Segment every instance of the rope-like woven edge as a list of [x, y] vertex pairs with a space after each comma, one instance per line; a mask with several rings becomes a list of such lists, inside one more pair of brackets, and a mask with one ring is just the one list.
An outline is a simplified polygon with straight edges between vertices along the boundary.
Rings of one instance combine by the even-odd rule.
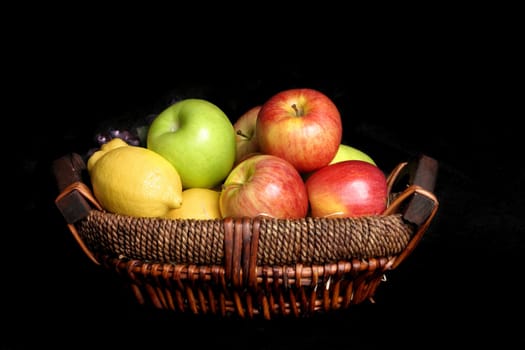
[[[258, 219], [259, 239], [257, 257], [257, 265], [323, 264], [356, 258], [361, 259], [394, 255], [400, 253], [407, 245], [413, 233], [413, 227], [404, 221], [400, 214], [347, 218], [325, 218], [277, 219], [260, 217], [251, 219], [251, 223]], [[79, 234], [91, 251], [101, 254], [107, 254], [121, 258], [135, 259], [150, 262], [164, 262], [180, 264], [213, 265], [222, 265], [224, 260], [224, 220], [191, 220], [133, 217], [92, 210], [86, 219], [79, 222], [78, 229]]]

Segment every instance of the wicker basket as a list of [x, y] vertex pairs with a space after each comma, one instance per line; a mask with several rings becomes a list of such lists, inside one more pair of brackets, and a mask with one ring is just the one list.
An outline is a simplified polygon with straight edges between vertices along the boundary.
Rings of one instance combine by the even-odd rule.
[[308, 218], [290, 220], [259, 217], [251, 218], [204, 220], [191, 220], [129, 217], [105, 212], [93, 197], [82, 157], [74, 152], [55, 160], [53, 168], [59, 191], [55, 203], [63, 215], [68, 227], [85, 254], [96, 264], [113, 271], [131, 288], [138, 303], [176, 312], [225, 317], [249, 318], [304, 317], [346, 308], [366, 301], [373, 302], [374, 295], [386, 272], [395, 269], [415, 248], [438, 210], [438, 201], [433, 192], [437, 174], [438, 162], [425, 154], [398, 164], [388, 176], [389, 202], [387, 210], [383, 215], [354, 218]]

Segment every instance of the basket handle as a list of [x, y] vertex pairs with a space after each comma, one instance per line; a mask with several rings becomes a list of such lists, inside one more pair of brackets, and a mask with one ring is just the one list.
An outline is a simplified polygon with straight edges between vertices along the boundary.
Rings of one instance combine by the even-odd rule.
[[76, 153], [70, 153], [55, 160], [52, 165], [52, 170], [55, 178], [59, 193], [55, 200], [55, 204], [63, 216], [69, 229], [85, 254], [96, 264], [100, 266], [100, 263], [85, 244], [78, 233], [74, 224], [80, 220], [86, 218], [94, 207], [102, 211], [102, 208], [93, 195], [91, 191], [83, 182], [82, 174], [86, 168], [86, 164], [80, 155]]
[[[438, 163], [435, 159], [424, 154], [419, 154], [408, 162], [401, 163], [392, 171], [387, 179], [389, 193], [399, 193], [396, 197], [391, 200], [384, 214], [402, 213], [403, 219], [416, 227], [416, 231], [405, 248], [399, 255], [393, 263], [392, 268], [397, 267], [415, 248], [426, 231], [436, 213], [440, 203], [434, 193], [438, 169]], [[396, 188], [404, 183], [405, 188]]]

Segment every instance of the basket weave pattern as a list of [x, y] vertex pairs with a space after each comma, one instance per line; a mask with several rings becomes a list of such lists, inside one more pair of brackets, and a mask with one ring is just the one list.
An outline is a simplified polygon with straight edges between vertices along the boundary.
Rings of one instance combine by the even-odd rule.
[[[372, 302], [377, 288], [384, 279], [386, 272], [395, 269], [416, 246], [437, 212], [438, 202], [433, 193], [437, 164], [432, 158], [424, 156], [414, 166], [401, 162], [388, 176], [389, 202], [387, 210], [381, 215], [343, 218], [326, 218], [278, 219], [266, 217], [205, 220], [146, 218], [133, 217], [109, 213], [102, 209], [83, 180], [81, 173], [85, 171], [85, 165], [78, 154], [63, 157], [55, 162], [54, 169], [60, 193], [55, 202], [63, 215], [71, 232], [86, 255], [95, 263], [113, 272], [128, 285], [139, 303], [161, 309], [185, 313], [214, 315], [222, 317], [254, 318], [260, 316], [266, 319], [285, 316], [301, 317], [342, 309], [368, 300]], [[408, 177], [410, 182], [400, 191], [393, 191], [395, 184]]]
[[[397, 254], [406, 246], [413, 232], [412, 227], [402, 220], [401, 215], [390, 215], [385, 217], [369, 216], [358, 218], [337, 218], [326, 220], [311, 217], [293, 220], [261, 218], [256, 220], [245, 220], [249, 232], [252, 236], [254, 229], [258, 230], [257, 265], [286, 265], [298, 263], [309, 264], [321, 264], [356, 258], [360, 259]], [[226, 226], [234, 224], [223, 220], [177, 220], [131, 217], [97, 211], [92, 211], [85, 221], [80, 223], [79, 232], [90, 249], [105, 254], [153, 262], [168, 262], [176, 264], [215, 264], [219, 265], [224, 263], [224, 246]]]

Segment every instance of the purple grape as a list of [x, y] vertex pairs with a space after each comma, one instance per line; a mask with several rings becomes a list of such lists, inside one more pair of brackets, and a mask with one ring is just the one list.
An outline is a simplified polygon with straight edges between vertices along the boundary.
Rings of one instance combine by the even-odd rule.
[[99, 127], [94, 136], [94, 146], [86, 152], [86, 158], [88, 158], [104, 144], [115, 138], [120, 138], [128, 144], [134, 146], [139, 146], [146, 147], [147, 131], [148, 133], [149, 126], [157, 114], [151, 113], [135, 120], [127, 118], [126, 119], [110, 120], [99, 126]]
[[111, 129], [109, 132], [111, 136], [111, 138], [122, 138], [121, 135], [121, 131], [117, 129]]
[[98, 146], [100, 146], [106, 143], [115, 138], [119, 138], [131, 145], [137, 146], [140, 145], [141, 141], [138, 134], [132, 132], [128, 130], [124, 130], [116, 129], [112, 128], [107, 131], [101, 131], [95, 135], [95, 140]]
[[105, 132], [101, 133], [97, 133], [95, 138], [97, 143], [99, 146], [106, 143], [112, 138], [110, 134]]

